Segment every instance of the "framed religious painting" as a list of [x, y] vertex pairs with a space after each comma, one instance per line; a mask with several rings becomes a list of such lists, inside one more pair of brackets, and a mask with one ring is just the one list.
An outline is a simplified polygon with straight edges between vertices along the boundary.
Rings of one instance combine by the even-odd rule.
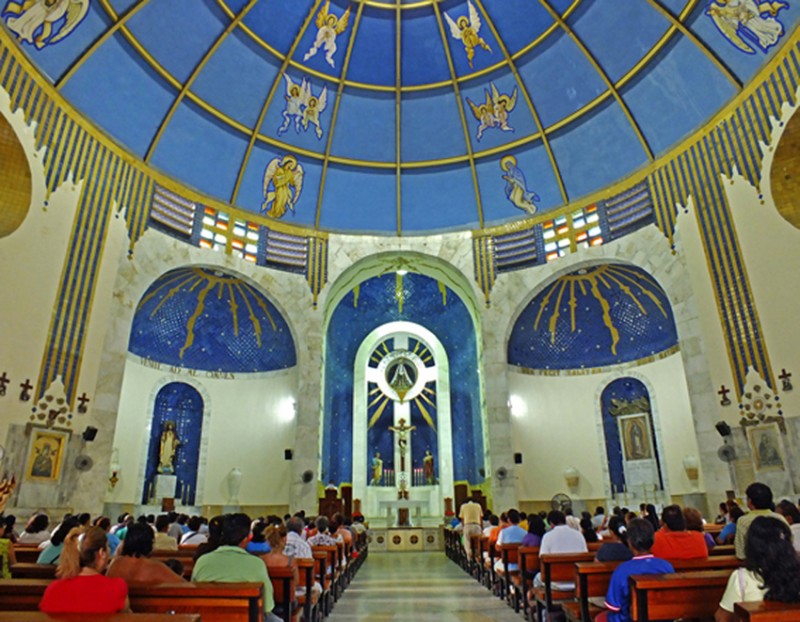
[[619, 423], [625, 460], [629, 461], [642, 460], [651, 460], [653, 456], [648, 414], [641, 414], [619, 417]]
[[779, 428], [774, 424], [748, 427], [747, 430], [748, 437], [752, 452], [754, 465], [757, 471], [781, 471], [785, 470], [785, 462], [783, 454]]
[[31, 432], [31, 438], [25, 472], [26, 479], [43, 482], [57, 482], [60, 476], [61, 468], [69, 437], [69, 432], [32, 427]]

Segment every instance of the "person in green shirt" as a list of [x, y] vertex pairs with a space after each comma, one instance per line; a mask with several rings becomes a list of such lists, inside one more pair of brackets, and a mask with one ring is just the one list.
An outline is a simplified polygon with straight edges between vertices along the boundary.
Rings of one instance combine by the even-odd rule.
[[265, 563], [259, 558], [248, 553], [245, 549], [250, 533], [251, 520], [245, 513], [224, 515], [219, 548], [200, 557], [194, 565], [192, 576], [192, 582], [241, 582], [262, 583], [264, 587], [264, 605], [266, 622], [280, 622], [280, 618], [271, 613], [275, 605], [272, 586]]

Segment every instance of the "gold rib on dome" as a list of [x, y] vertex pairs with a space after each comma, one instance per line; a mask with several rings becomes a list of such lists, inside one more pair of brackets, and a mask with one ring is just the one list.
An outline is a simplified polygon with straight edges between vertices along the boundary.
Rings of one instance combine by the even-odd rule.
[[654, 161], [654, 154], [642, 131], [616, 87], [611, 81], [608, 75], [582, 40], [550, 4], [549, 0], [539, 0], [540, 4], [545, 8], [558, 23], [559, 25], [578, 47], [601, 78], [623, 112], [642, 146], [650, 161]]
[[[319, 224], [324, 191], [330, 158], [330, 154], [340, 105], [344, 87], [344, 82], [340, 80], [334, 105], [326, 144], [325, 153], [319, 187], [314, 226], [315, 230], [319, 228]], [[342, 67], [342, 78], [344, 79], [348, 71], [354, 45], [363, 12], [364, 5], [362, 2], [358, 7], [353, 27], [351, 32]]]
[[[541, 137], [553, 170], [556, 180], [558, 184], [563, 203], [568, 204], [569, 200], [564, 181], [557, 163], [548, 138], [543, 128], [541, 121], [526, 84], [522, 79], [518, 71], [514, 62], [510, 56], [504, 42], [496, 29], [493, 21], [483, 5], [482, 0], [475, 0], [478, 7], [485, 16], [487, 24], [496, 40], [519, 86], [521, 92], [529, 108], [537, 128], [538, 133]], [[504, 145], [504, 150], [509, 149], [508, 145]]]
[[255, 5], [260, 0], [249, 0], [237, 16], [233, 19], [210, 47], [206, 51], [181, 88], [161, 122], [148, 148], [144, 157], [145, 162], [149, 162], [166, 128], [197, 77], [224, 41]]

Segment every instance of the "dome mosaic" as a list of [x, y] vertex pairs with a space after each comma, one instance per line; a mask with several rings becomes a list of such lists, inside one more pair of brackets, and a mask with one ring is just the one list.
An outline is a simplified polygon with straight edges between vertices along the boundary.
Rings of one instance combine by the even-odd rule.
[[482, 228], [544, 214], [603, 190], [644, 167], [706, 123], [748, 83], [794, 29], [799, 9], [796, 2], [753, 2], [749, 0], [360, 0], [36, 0], [24, 3], [6, 2], [2, 14], [5, 27], [66, 100], [135, 155], [161, 172], [210, 198], [301, 227], [337, 231], [409, 234], [449, 229]]

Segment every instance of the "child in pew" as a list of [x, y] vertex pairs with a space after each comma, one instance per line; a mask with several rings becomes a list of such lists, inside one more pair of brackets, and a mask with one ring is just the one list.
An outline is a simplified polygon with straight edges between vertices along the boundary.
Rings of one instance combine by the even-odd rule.
[[605, 601], [605, 606], [608, 610], [595, 618], [595, 622], [631, 622], [630, 612], [631, 598], [628, 578], [633, 575], [650, 574], [665, 574], [674, 572], [673, 566], [666, 561], [655, 557], [649, 552], [654, 542], [654, 529], [649, 521], [637, 518], [630, 521], [627, 526], [627, 543], [634, 557], [630, 560], [619, 565], [612, 575]]
[[715, 616], [715, 622], [733, 622], [735, 618], [733, 611], [735, 602], [766, 600], [784, 602], [800, 602], [800, 561], [796, 555], [792, 542], [792, 535], [788, 526], [781, 521], [768, 516], [759, 516], [751, 524], [748, 530], [745, 547], [745, 566], [733, 571]]

